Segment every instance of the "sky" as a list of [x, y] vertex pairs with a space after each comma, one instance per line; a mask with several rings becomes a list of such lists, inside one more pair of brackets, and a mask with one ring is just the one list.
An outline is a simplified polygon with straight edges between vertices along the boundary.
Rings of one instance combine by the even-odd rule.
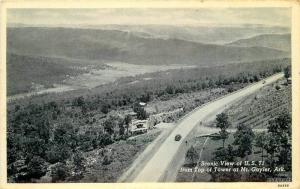
[[170, 25], [208, 26], [229, 25], [236, 25], [255, 24], [270, 26], [275, 26], [290, 27], [291, 23], [291, 9], [287, 8], [218, 8], [180, 9], [144, 9], [140, 8], [136, 9], [110, 9], [106, 8], [104, 9], [12, 9], [8, 10], [7, 22], [10, 24], [15, 24], [60, 26], [75, 25], [79, 26], [92, 25], [116, 24], [125, 25], [143, 25], [147, 24]]

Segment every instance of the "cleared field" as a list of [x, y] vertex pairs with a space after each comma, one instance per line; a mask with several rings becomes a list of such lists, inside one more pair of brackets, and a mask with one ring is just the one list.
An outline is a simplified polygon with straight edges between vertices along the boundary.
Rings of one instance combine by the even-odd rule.
[[[174, 69], [192, 68], [196, 66], [188, 65], [143, 65], [143, 66], [121, 62], [109, 62], [104, 64], [109, 66], [105, 69], [93, 69], [88, 72], [75, 77], [69, 78], [64, 81], [64, 83], [68, 85], [80, 87], [93, 88], [97, 86], [113, 82], [123, 77], [127, 77], [134, 76], [142, 74], [168, 70], [173, 69]], [[150, 78], [145, 78], [148, 79]], [[138, 82], [140, 81], [135, 81]]]
[[[291, 85], [284, 85], [285, 81], [281, 80], [269, 86], [263, 88], [255, 94], [249, 96], [249, 98], [242, 100], [235, 104], [225, 111], [228, 115], [234, 127], [241, 123], [246, 125], [250, 125], [253, 128], [266, 128], [269, 120], [275, 117], [284, 111], [291, 112], [291, 106], [292, 101], [291, 96]], [[280, 89], [276, 90], [276, 86], [280, 86]]]

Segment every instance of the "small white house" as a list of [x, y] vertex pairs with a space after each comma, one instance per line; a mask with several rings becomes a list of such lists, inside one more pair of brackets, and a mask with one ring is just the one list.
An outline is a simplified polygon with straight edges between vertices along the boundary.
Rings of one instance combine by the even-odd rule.
[[132, 120], [132, 121], [129, 128], [130, 133], [133, 135], [146, 133], [148, 130], [149, 129], [148, 120], [140, 120], [134, 119], [136, 120]]
[[139, 104], [141, 107], [145, 107], [147, 104], [143, 102], [139, 102]]

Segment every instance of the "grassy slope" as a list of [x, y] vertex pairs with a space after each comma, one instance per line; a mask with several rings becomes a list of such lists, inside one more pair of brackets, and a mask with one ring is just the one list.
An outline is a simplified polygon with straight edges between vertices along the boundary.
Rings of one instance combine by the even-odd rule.
[[[284, 111], [291, 112], [292, 103], [291, 90], [291, 85], [286, 86], [281, 84], [285, 82], [282, 80], [270, 86], [267, 86], [255, 94], [250, 96], [246, 99], [235, 104], [226, 111], [230, 119], [233, 124], [233, 127], [240, 123], [251, 126], [253, 128], [265, 128], [268, 124], [268, 120], [272, 119]], [[281, 89], [276, 91], [275, 86], [279, 85]]]

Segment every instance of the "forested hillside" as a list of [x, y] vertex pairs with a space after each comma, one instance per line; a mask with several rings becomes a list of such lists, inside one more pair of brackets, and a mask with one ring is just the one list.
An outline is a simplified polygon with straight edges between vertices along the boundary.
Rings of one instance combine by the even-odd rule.
[[32, 28], [9, 28], [7, 31], [8, 38], [7, 43], [8, 52], [25, 55], [36, 55], [50, 57], [62, 57], [89, 60], [98, 60], [99, 62], [112, 61], [119, 61], [143, 65], [148, 64], [156, 65], [167, 64], [178, 64], [209, 65], [223, 65], [229, 63], [261, 60], [278, 58], [289, 57], [289, 53], [283, 51], [262, 47], [237, 47], [217, 45], [212, 45], [171, 38], [166, 39], [156, 38], [146, 38], [135, 35], [135, 33], [113, 30], [58, 28]]
[[289, 34], [267, 34], [263, 35], [260, 35], [245, 39], [241, 39], [228, 44], [229, 45], [233, 46], [246, 47], [251, 47], [255, 46], [266, 47], [280, 50], [290, 52], [291, 50], [291, 35]]
[[30, 91], [34, 91], [39, 88], [48, 88], [53, 86], [53, 84], [62, 84], [62, 81], [67, 78], [88, 72], [87, 67], [91, 68], [104, 69], [107, 65], [96, 64], [96, 65], [87, 61], [72, 60], [59, 58], [54, 58], [38, 56], [28, 56], [20, 55], [9, 53], [7, 56], [7, 92], [8, 96], [20, 93], [24, 93]]
[[[136, 102], [149, 102], [154, 99], [165, 100], [175, 97], [181, 94], [216, 88], [221, 88], [226, 89], [228, 93], [278, 72], [289, 65], [291, 59], [281, 59], [278, 60], [240, 64], [238, 66], [234, 64], [225, 66], [184, 70], [170, 70], [165, 72], [149, 74], [145, 74], [145, 78], [150, 76], [156, 79], [150, 80], [143, 80], [135, 85], [126, 84], [125, 79], [121, 79], [113, 85], [105, 85], [86, 92], [77, 94], [72, 92], [54, 96], [48, 95], [28, 99], [14, 103], [8, 104], [8, 116], [7, 135], [8, 139], [7, 143], [8, 147], [8, 175], [11, 182], [27, 182], [32, 181], [36, 182], [50, 170], [51, 174], [52, 182], [66, 181], [73, 182], [78, 182], [85, 176], [84, 165], [87, 160], [80, 154], [96, 149], [101, 149], [105, 150], [105, 147], [118, 141], [125, 140], [129, 137], [125, 117], [116, 116], [112, 116], [111, 112], [117, 110], [134, 109]], [[98, 154], [103, 160], [103, 165], [109, 165], [111, 162], [103, 151], [103, 154]], [[140, 76], [136, 76], [135, 80]]]

